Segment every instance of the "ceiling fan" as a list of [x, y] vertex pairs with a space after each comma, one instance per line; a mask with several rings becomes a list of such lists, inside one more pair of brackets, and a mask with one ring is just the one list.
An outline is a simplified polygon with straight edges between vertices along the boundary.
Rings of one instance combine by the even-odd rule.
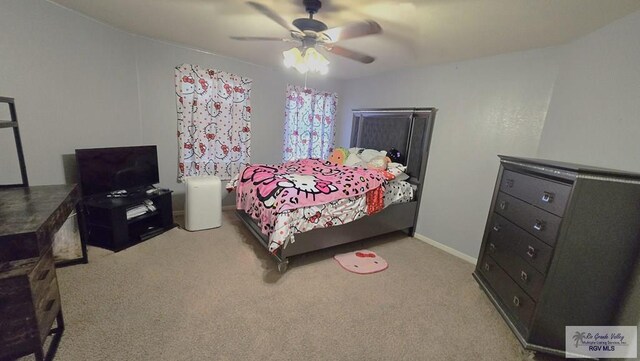
[[366, 64], [372, 63], [375, 59], [371, 56], [335, 45], [338, 41], [380, 33], [382, 29], [378, 23], [372, 20], [360, 21], [329, 29], [326, 24], [313, 18], [322, 6], [321, 0], [302, 0], [309, 18], [297, 18], [290, 24], [274, 11], [264, 5], [251, 1], [246, 3], [291, 32], [289, 38], [250, 36], [231, 36], [230, 38], [236, 40], [261, 41], [279, 41], [297, 43], [301, 45], [284, 52], [285, 65], [296, 67], [302, 74], [309, 70], [322, 72], [326, 72], [328, 61], [316, 49], [316, 45], [336, 55], [348, 58]]

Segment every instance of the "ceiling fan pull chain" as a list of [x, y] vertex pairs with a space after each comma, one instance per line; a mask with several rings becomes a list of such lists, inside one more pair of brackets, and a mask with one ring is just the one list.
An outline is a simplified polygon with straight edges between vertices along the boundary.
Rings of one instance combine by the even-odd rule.
[[307, 81], [308, 73], [309, 72], [305, 73], [304, 88], [306, 91], [307, 89]]

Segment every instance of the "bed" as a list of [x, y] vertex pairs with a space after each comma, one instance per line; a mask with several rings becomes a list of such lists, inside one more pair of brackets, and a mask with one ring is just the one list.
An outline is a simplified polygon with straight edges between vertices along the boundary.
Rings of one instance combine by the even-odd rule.
[[[400, 162], [406, 165], [406, 173], [410, 177], [405, 181], [391, 181], [385, 188], [385, 206], [383, 210], [372, 215], [361, 214], [363, 195], [346, 198], [339, 200], [297, 209], [298, 215], [294, 215], [288, 219], [304, 216], [312, 217], [319, 212], [318, 217], [334, 218], [338, 220], [334, 225], [324, 228], [306, 229], [311, 227], [302, 226], [300, 230], [287, 223], [292, 236], [284, 235], [287, 240], [279, 247], [275, 248], [259, 223], [243, 210], [237, 210], [237, 215], [261, 244], [269, 251], [277, 262], [278, 271], [286, 272], [290, 257], [317, 250], [357, 241], [379, 235], [397, 231], [405, 231], [410, 237], [414, 234], [420, 206], [420, 198], [424, 187], [428, 155], [436, 109], [432, 108], [398, 108], [396, 109], [361, 109], [353, 111], [352, 133], [350, 143], [351, 147], [383, 150], [395, 149], [400, 150], [402, 157]], [[277, 220], [272, 228], [278, 228]]]

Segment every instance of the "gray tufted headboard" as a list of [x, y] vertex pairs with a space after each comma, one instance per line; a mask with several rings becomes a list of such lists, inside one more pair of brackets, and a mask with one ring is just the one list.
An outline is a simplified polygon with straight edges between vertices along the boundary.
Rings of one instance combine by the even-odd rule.
[[394, 148], [400, 151], [403, 157], [403, 162], [407, 167], [407, 172], [410, 176], [410, 182], [421, 184], [425, 174], [430, 142], [436, 110], [435, 108], [399, 108], [395, 109], [358, 109], [353, 111], [353, 119], [351, 141], [351, 147], [369, 148], [379, 150], [388, 150]]

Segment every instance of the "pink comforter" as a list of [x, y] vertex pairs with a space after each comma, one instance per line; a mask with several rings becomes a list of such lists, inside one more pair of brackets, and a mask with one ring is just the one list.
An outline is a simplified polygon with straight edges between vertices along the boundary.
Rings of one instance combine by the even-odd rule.
[[279, 165], [253, 165], [246, 167], [238, 179], [237, 188], [237, 209], [241, 209], [254, 218], [260, 220], [263, 233], [270, 235], [272, 228], [275, 223], [277, 214], [288, 210], [322, 204], [337, 200], [361, 195], [376, 190], [372, 194], [383, 196], [380, 188], [385, 182], [384, 176], [377, 171], [360, 168], [337, 165], [315, 159], [305, 159], [286, 163]]

